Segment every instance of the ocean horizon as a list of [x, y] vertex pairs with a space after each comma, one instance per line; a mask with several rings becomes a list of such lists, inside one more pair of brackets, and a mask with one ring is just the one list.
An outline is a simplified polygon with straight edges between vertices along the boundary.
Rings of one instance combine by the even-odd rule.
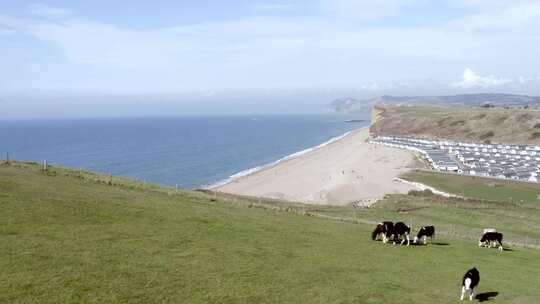
[[[355, 115], [315, 114], [215, 116], [132, 118], [72, 119], [6, 121], [0, 121], [0, 159], [5, 159], [8, 152], [12, 160], [41, 162], [120, 176], [168, 186], [190, 189], [203, 188], [224, 183], [309, 151], [316, 147], [333, 141], [350, 131], [369, 125], [369, 112]], [[345, 122], [352, 119], [363, 121]]]

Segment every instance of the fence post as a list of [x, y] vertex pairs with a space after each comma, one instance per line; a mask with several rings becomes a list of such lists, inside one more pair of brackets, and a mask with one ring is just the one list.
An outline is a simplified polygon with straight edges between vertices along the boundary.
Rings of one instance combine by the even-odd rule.
[[9, 164], [10, 160], [9, 152], [6, 152], [6, 163]]
[[44, 160], [43, 165], [43, 171], [47, 171], [47, 162], [48, 161]]

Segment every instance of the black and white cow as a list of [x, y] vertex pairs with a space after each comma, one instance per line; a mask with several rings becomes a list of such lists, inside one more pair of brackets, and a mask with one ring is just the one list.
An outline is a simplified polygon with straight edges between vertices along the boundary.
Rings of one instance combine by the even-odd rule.
[[395, 242], [400, 240], [402, 237], [401, 244], [402, 246], [406, 241], [408, 247], [410, 244], [410, 227], [404, 223], [402, 222], [398, 222], [394, 224], [394, 226], [391, 235], [394, 237], [393, 242], [395, 245]]
[[483, 232], [484, 234], [490, 232], [497, 232], [495, 228], [486, 228], [482, 230], [484, 231]]
[[383, 243], [387, 242], [391, 235], [390, 234], [393, 230], [393, 222], [389, 221], [384, 221], [376, 225], [375, 229], [372, 233], [372, 240], [376, 240], [379, 236], [382, 236]]
[[474, 289], [479, 283], [480, 281], [480, 276], [479, 271], [475, 268], [471, 268], [473, 269], [468, 270], [463, 277], [462, 284], [462, 288], [460, 300], [464, 300], [465, 292], [468, 291], [469, 293], [469, 301], [473, 299], [475, 294]]
[[427, 244], [427, 239], [429, 236], [432, 242], [435, 232], [435, 227], [433, 226], [424, 226], [422, 227], [421, 227], [417, 235], [414, 239], [413, 243], [417, 243], [419, 240], [423, 240], [423, 244]]
[[498, 247], [498, 250], [502, 251], [503, 249], [502, 242], [503, 238], [503, 234], [498, 232], [486, 232], [479, 241], [479, 245], [480, 247], [485, 246], [489, 248], [493, 247], [491, 246], [493, 245]]

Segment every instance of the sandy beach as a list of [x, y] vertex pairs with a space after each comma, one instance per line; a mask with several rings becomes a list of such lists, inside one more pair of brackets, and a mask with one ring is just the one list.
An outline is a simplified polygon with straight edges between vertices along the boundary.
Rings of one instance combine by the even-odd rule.
[[229, 193], [294, 201], [315, 204], [344, 205], [354, 203], [368, 205], [387, 194], [392, 193], [407, 193], [413, 186], [398, 182], [393, 179], [414, 165], [414, 156], [411, 152], [370, 144], [366, 142], [369, 135], [367, 128], [353, 131], [346, 136], [332, 143], [297, 157], [282, 162], [215, 188], [213, 190]]

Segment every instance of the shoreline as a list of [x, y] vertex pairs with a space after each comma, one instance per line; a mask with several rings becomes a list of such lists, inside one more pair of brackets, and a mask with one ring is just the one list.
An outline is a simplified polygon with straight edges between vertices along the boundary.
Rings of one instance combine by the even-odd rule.
[[312, 152], [343, 139], [352, 133], [361, 131], [365, 129], [369, 129], [370, 125], [349, 131], [341, 135], [332, 138], [318, 145], [290, 154], [279, 159], [275, 161], [255, 167], [243, 170], [236, 173], [227, 178], [207, 186], [202, 186], [201, 189], [208, 190], [216, 190], [216, 189], [227, 185], [241, 179], [248, 177], [253, 174], [269, 169], [282, 163], [288, 161], [306, 154]]
[[257, 168], [250, 169], [239, 172], [224, 183], [207, 189], [220, 192], [314, 204], [342, 205], [351, 204], [369, 206], [387, 194], [398, 193], [406, 193], [416, 187], [395, 181], [395, 179], [402, 173], [411, 169], [414, 163], [414, 155], [408, 151], [402, 151], [370, 144], [366, 141], [369, 137], [369, 125], [348, 132], [320, 145], [292, 154], [273, 163]]

